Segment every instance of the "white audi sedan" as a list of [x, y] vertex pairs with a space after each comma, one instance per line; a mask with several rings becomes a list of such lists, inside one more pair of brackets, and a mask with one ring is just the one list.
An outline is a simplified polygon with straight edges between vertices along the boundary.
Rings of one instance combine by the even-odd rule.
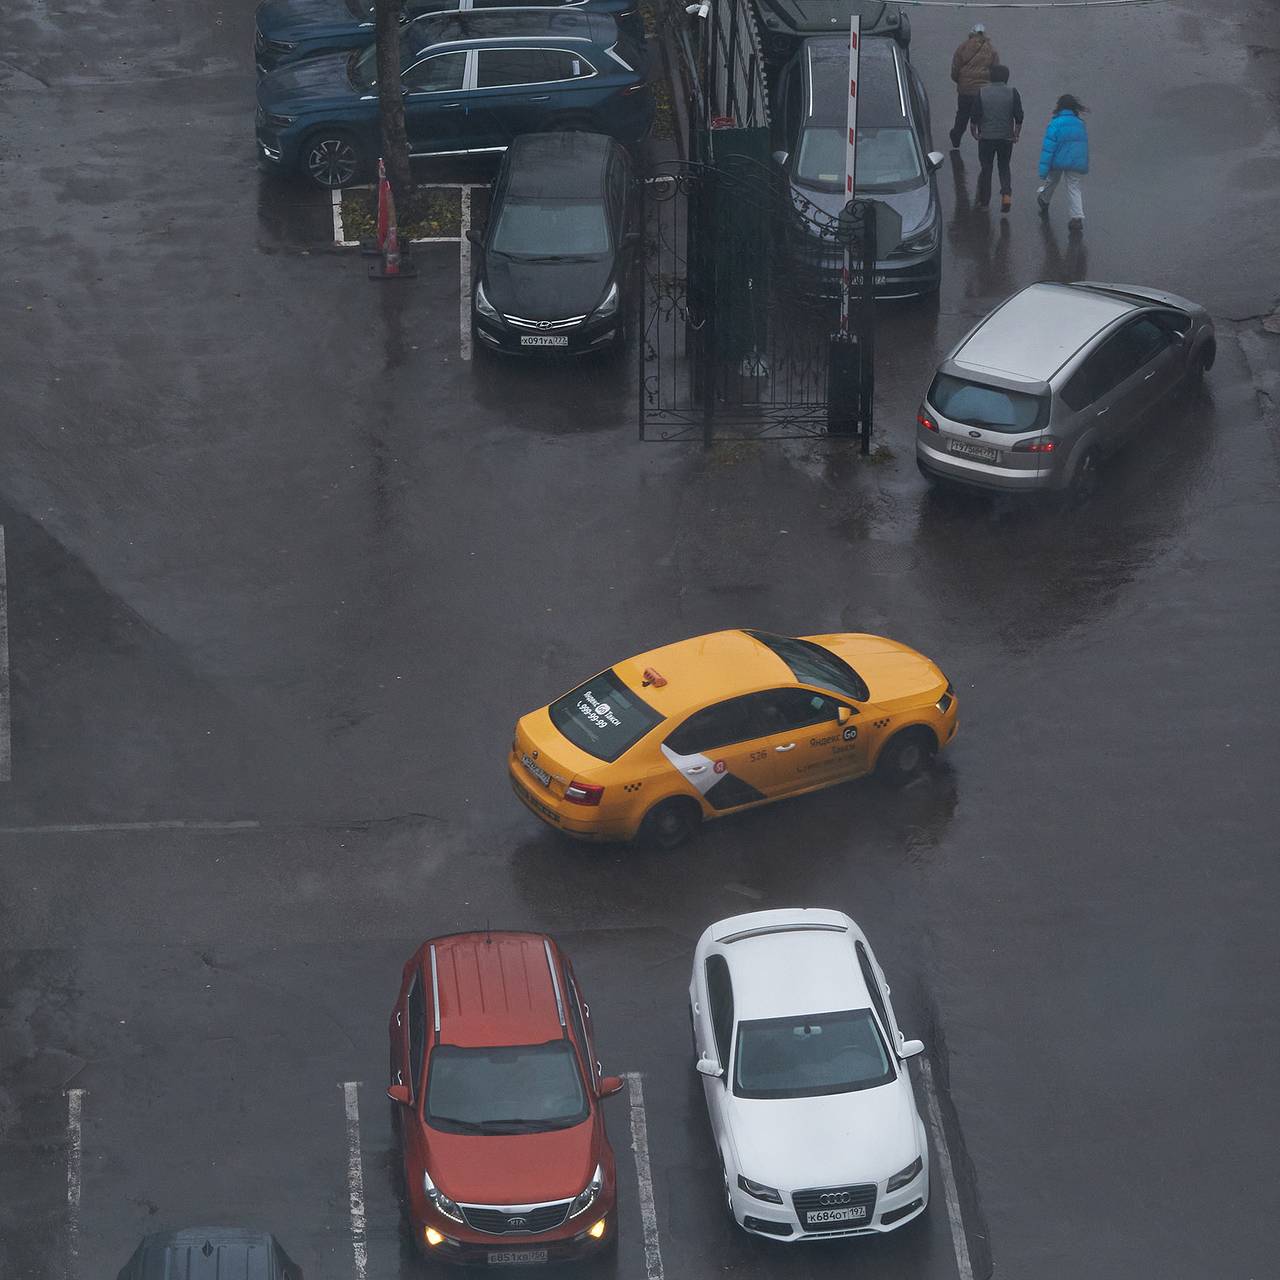
[[905, 1060], [923, 1050], [920, 1040], [904, 1040], [889, 1000], [890, 989], [863, 933], [848, 915], [824, 909], [781, 909], [746, 914], [719, 921], [705, 930], [696, 947], [689, 994], [697, 1072], [702, 1075], [710, 1122], [719, 1151], [729, 1214], [746, 1231], [785, 1241], [838, 1238], [894, 1230], [924, 1212], [929, 1194], [929, 1156], [924, 1126], [917, 1109]]

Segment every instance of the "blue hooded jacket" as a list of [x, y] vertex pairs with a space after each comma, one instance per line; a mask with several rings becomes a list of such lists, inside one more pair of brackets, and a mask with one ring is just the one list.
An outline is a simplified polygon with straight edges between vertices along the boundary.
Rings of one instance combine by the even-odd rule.
[[1046, 127], [1039, 162], [1039, 175], [1041, 179], [1047, 178], [1051, 170], [1064, 170], [1088, 173], [1088, 137], [1084, 122], [1075, 112], [1064, 108], [1053, 116]]

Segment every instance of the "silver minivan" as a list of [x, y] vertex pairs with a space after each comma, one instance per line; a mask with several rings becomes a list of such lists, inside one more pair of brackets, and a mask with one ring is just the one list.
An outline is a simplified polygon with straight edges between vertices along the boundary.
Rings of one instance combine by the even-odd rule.
[[917, 464], [926, 479], [1006, 492], [1071, 489], [1084, 495], [1095, 486], [1100, 463], [1129, 439], [1148, 408], [1185, 378], [1197, 378], [1212, 366], [1216, 351], [1213, 322], [1201, 306], [1167, 292], [1126, 285], [1080, 282], [1072, 284], [1036, 283], [1009, 298], [972, 329], [942, 362], [916, 418]]

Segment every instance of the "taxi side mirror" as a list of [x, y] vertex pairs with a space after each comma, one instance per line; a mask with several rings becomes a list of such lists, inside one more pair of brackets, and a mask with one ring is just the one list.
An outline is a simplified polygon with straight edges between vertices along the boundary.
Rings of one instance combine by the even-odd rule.
[[387, 1090], [387, 1096], [391, 1101], [404, 1106], [410, 1106], [412, 1102], [411, 1092], [408, 1085], [402, 1084], [393, 1084]]
[[840, 706], [837, 713], [837, 719], [839, 724], [844, 725], [848, 723], [853, 717], [852, 709], [846, 706]]

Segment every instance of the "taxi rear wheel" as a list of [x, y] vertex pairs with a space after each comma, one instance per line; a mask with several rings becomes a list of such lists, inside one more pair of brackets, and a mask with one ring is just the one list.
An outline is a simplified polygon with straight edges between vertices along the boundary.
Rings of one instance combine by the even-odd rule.
[[931, 763], [936, 751], [936, 740], [926, 728], [906, 729], [895, 735], [881, 751], [876, 767], [876, 776], [887, 785], [899, 788], [905, 786], [921, 774]]
[[675, 848], [689, 839], [701, 824], [701, 814], [696, 802], [686, 798], [672, 798], [659, 803], [646, 814], [638, 830], [635, 843], [639, 846], [666, 850]]

